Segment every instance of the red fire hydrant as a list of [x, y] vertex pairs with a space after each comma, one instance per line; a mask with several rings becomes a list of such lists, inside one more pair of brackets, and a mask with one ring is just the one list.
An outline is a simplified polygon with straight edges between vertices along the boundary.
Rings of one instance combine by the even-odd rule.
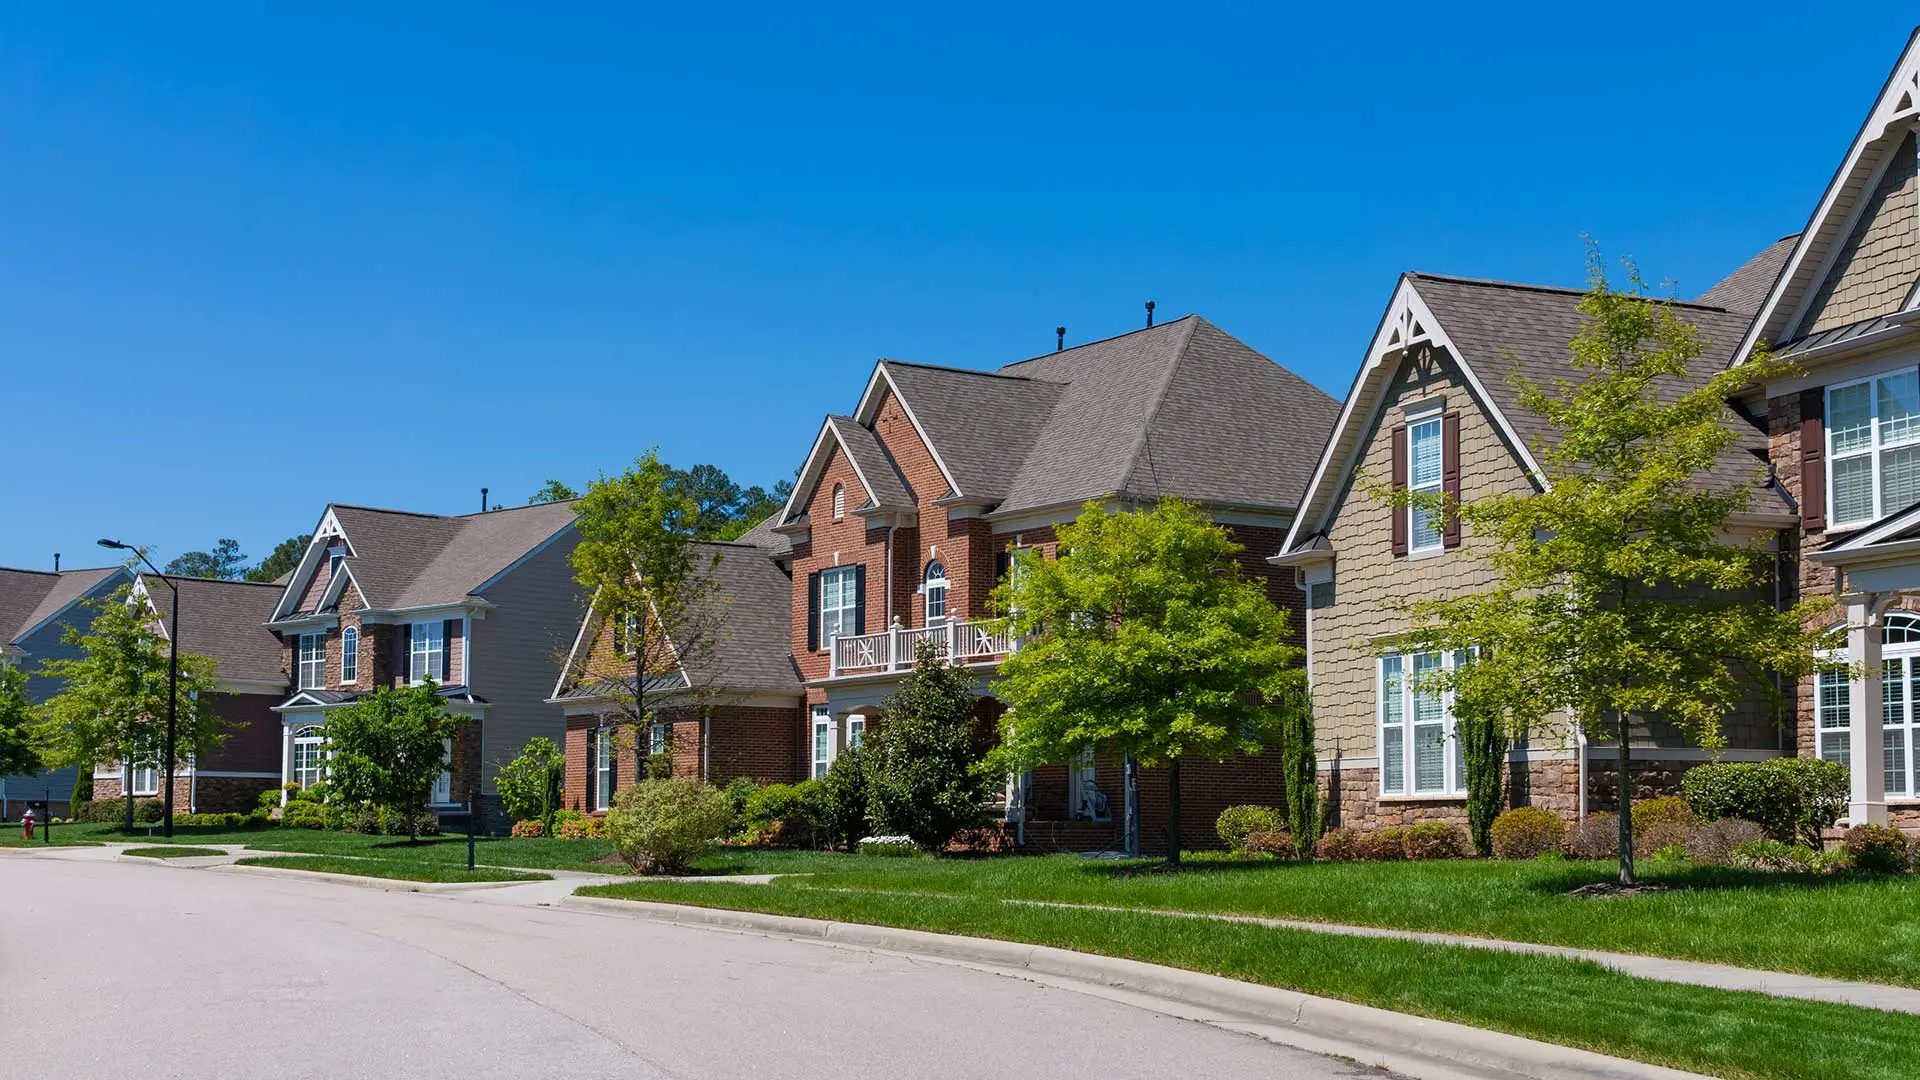
[[31, 841], [35, 835], [35, 820], [33, 812], [29, 807], [24, 813], [22, 818], [23, 838]]

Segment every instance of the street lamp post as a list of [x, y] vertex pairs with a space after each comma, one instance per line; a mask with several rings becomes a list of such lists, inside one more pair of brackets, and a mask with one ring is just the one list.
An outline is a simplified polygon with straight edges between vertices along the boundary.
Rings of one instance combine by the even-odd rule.
[[[168, 688], [167, 717], [164, 754], [163, 835], [169, 838], [173, 837], [177, 704], [179, 617], [179, 592], [176, 584], [155, 568], [142, 550], [114, 540], [100, 539], [97, 544], [105, 548], [133, 551], [154, 575], [169, 587], [171, 594], [171, 617], [169, 625]], [[123, 769], [130, 793], [131, 767]]]

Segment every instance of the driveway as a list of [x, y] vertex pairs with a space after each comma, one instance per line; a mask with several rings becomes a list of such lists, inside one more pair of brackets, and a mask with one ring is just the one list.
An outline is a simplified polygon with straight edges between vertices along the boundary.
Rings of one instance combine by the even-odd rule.
[[1230, 1032], [1019, 979], [941, 964], [540, 906], [552, 887], [424, 895], [139, 863], [0, 855], [0, 1009], [0, 1073], [26, 1078], [82, 1076], [340, 1078], [640, 1077], [765, 1078], [1043, 1077], [1056, 1080], [1200, 1076], [1230, 1080], [1380, 1076], [1375, 1072]]

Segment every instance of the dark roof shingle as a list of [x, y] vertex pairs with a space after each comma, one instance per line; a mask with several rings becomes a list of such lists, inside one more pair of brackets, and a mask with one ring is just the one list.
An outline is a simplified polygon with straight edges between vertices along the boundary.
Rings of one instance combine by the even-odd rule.
[[[281, 594], [281, 587], [270, 583], [174, 577], [180, 591], [179, 600], [183, 627], [179, 641], [180, 650], [214, 659], [219, 679], [285, 681], [281, 640], [266, 627]], [[166, 585], [148, 575], [141, 576], [161, 626], [171, 635], [171, 596]]]

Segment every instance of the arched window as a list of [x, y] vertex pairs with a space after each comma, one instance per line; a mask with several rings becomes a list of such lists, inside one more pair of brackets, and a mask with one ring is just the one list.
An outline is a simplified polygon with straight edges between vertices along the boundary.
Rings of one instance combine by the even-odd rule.
[[925, 617], [929, 623], [947, 617], [947, 593], [949, 584], [943, 563], [937, 559], [928, 563], [924, 577]]
[[357, 681], [357, 667], [358, 631], [356, 627], [348, 626], [342, 632], [341, 678], [342, 683], [352, 683]]
[[843, 485], [835, 484], [832, 493], [832, 515], [835, 520], [843, 518], [845, 514], [845, 493]]
[[325, 740], [323, 727], [319, 725], [308, 725], [295, 730], [293, 740], [292, 780], [300, 785], [303, 790], [310, 789], [324, 778]]
[[1904, 612], [1890, 612], [1883, 617], [1882, 644], [1889, 645], [1920, 644], [1920, 616]]

